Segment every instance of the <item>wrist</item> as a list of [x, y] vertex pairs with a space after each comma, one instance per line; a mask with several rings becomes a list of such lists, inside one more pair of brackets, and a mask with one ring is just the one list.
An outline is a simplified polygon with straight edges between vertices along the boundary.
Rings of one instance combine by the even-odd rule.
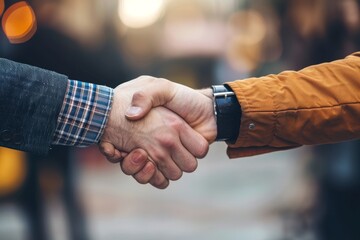
[[202, 89], [198, 91], [203, 94], [205, 96], [211, 99], [212, 102], [213, 100], [213, 92], [212, 88], [205, 88], [207, 89]]
[[112, 105], [107, 117], [107, 121], [102, 135], [101, 137], [101, 141], [113, 143], [111, 144], [115, 145], [119, 149], [123, 150], [127, 147], [125, 143], [126, 143], [125, 139], [129, 139], [130, 137], [127, 130], [130, 129], [129, 122], [125, 117], [125, 106], [131, 105], [128, 101], [129, 97], [125, 92], [120, 90], [119, 88], [115, 88], [113, 92]]
[[213, 143], [216, 139], [217, 133], [216, 119], [213, 109], [213, 91], [210, 87], [205, 89], [197, 90], [201, 95], [205, 96], [206, 101], [202, 101], [201, 105], [201, 109], [203, 109], [201, 115], [204, 119], [203, 121], [205, 122], [204, 127], [202, 132], [203, 136], [207, 139], [209, 143]]

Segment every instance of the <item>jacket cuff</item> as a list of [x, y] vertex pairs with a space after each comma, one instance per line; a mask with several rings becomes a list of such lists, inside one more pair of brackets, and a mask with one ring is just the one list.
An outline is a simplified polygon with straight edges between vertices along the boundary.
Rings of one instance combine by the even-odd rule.
[[111, 107], [113, 92], [111, 88], [94, 84], [71, 80], [68, 80], [67, 88], [63, 104], [57, 121], [57, 125], [54, 137], [52, 143], [54, 145], [61, 145], [70, 146], [85, 147], [99, 142], [99, 140], [102, 135], [107, 122], [108, 117]]
[[283, 107], [278, 96], [272, 96], [272, 94], [282, 90], [284, 86], [281, 80], [276, 77], [276, 75], [267, 75], [269, 76], [258, 78], [251, 78], [227, 83], [235, 93], [242, 109], [242, 115], [239, 133], [237, 140], [234, 144], [228, 143], [229, 148], [227, 153], [231, 157], [242, 157], [256, 155], [275, 151], [288, 149], [300, 146], [300, 145], [277, 136], [280, 127], [278, 121], [279, 113]]
[[235, 144], [229, 144], [229, 147], [243, 147], [264, 146], [269, 144], [272, 140], [276, 125], [276, 112], [275, 114], [276, 105], [273, 101], [269, 87], [267, 84], [265, 79], [251, 78], [250, 79], [227, 83], [234, 91], [240, 104], [242, 111], [242, 115], [239, 133], [237, 140]]

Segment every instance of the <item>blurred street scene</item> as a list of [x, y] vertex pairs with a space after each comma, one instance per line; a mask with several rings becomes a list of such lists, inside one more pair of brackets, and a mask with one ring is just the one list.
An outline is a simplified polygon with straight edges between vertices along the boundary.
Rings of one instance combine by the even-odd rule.
[[[0, 148], [0, 240], [104, 240], [123, 239], [128, 240], [197, 239], [218, 240], [360, 240], [360, 144], [356, 141], [327, 146], [306, 147], [254, 157], [230, 160], [226, 155], [226, 143], [211, 144], [209, 155], [199, 161], [199, 166], [195, 173], [185, 175], [178, 182], [172, 182], [167, 190], [158, 190], [148, 185], [142, 185], [122, 173], [119, 166], [108, 163], [101, 155], [95, 146], [83, 149], [53, 148], [47, 157]], [[52, 70], [66, 75], [70, 78], [114, 87], [141, 75], [161, 77], [195, 88], [203, 88], [233, 80], [276, 73], [286, 70], [298, 70], [307, 66], [342, 58], [360, 49], [360, 1], [356, 0], [58, 0], [0, 0], [0, 57]]]

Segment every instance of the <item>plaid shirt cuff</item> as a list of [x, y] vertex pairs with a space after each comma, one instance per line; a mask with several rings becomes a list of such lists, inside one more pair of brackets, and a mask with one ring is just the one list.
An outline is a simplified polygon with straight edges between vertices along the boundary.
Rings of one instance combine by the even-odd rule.
[[111, 88], [94, 84], [71, 80], [68, 80], [67, 90], [65, 96], [62, 108], [58, 117], [56, 129], [52, 144], [57, 145], [75, 146], [82, 147], [88, 146], [99, 142], [101, 136], [104, 130], [111, 107], [113, 92]]

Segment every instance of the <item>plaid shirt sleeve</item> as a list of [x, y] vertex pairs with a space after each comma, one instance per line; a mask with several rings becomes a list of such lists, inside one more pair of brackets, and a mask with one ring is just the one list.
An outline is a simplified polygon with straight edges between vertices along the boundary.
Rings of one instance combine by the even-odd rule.
[[52, 144], [55, 145], [60, 145], [84, 147], [99, 142], [101, 136], [104, 130], [111, 107], [112, 102], [113, 90], [111, 88], [94, 84], [71, 80], [68, 80], [67, 90], [65, 96], [62, 108], [58, 117], [56, 130], [54, 136]]

